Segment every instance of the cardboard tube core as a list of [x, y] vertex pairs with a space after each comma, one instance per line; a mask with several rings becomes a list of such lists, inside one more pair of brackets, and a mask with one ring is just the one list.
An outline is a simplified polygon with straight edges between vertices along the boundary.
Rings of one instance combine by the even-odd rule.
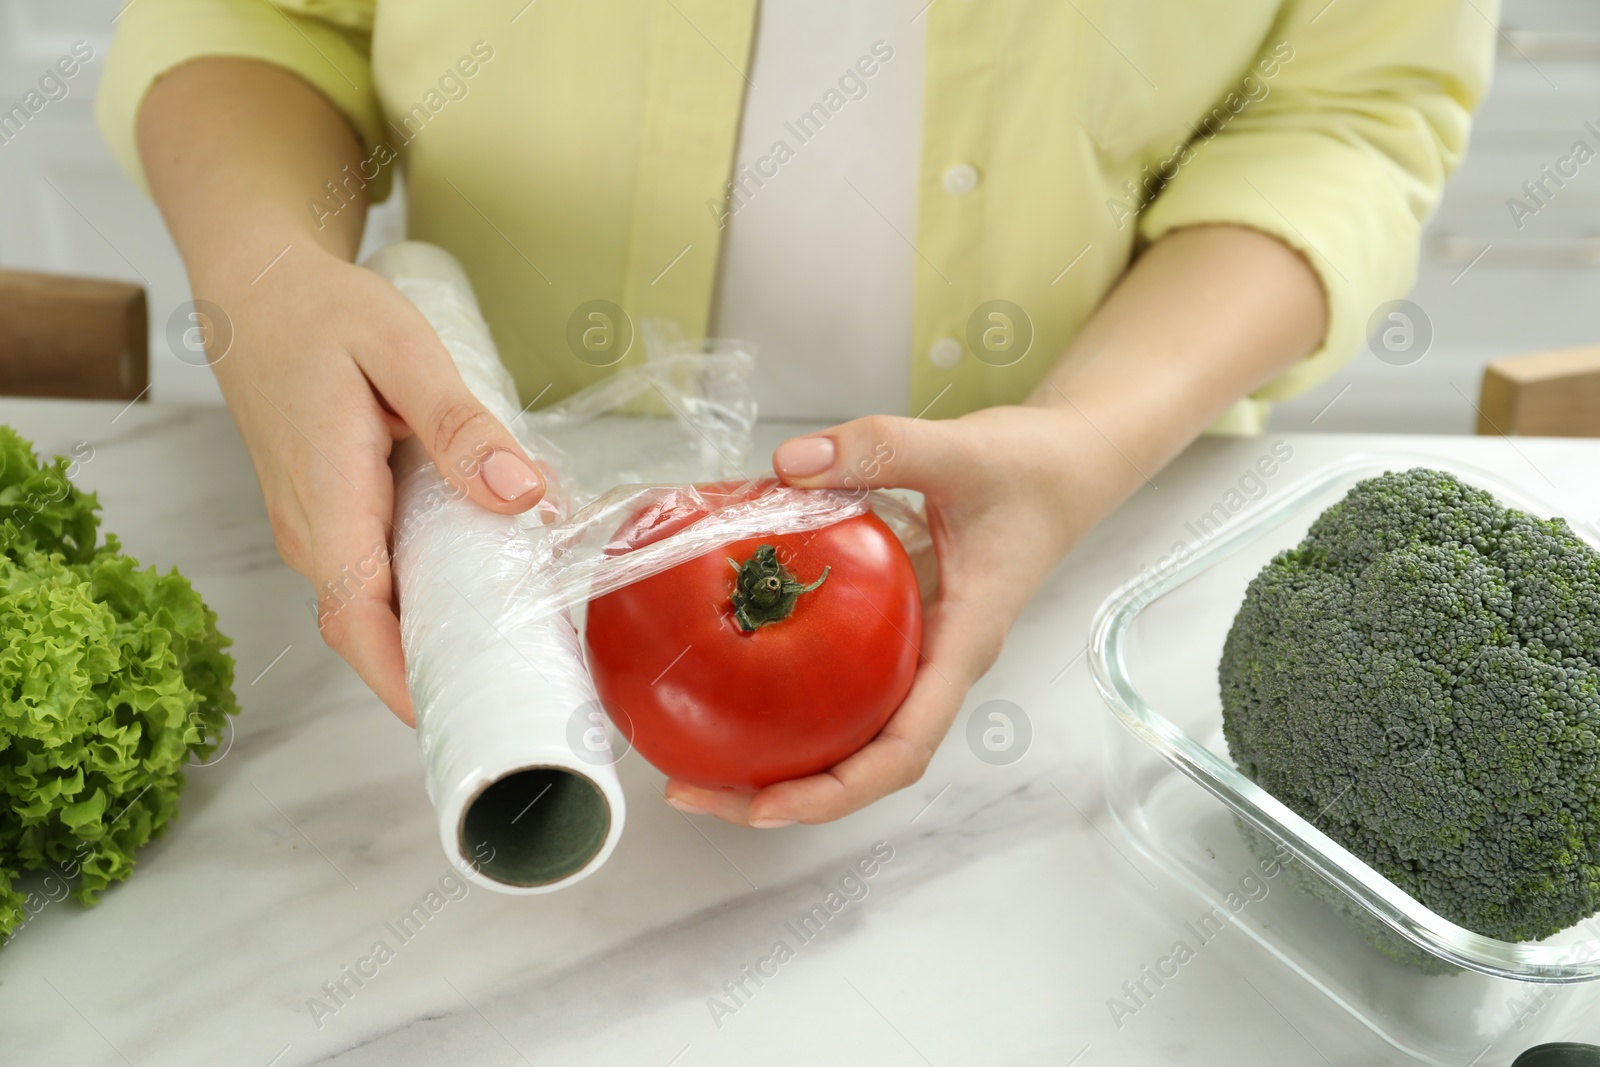
[[459, 848], [464, 859], [475, 864], [482, 875], [506, 885], [522, 887], [542, 886], [561, 881], [583, 869], [595, 858], [607, 840], [611, 821], [610, 804], [601, 790], [587, 778], [568, 769], [548, 765], [520, 768], [484, 786], [466, 805], [460, 823]]

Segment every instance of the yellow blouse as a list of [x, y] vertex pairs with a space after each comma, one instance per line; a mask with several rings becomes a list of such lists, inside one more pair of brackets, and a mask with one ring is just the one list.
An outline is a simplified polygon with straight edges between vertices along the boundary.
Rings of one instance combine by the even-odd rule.
[[[933, 0], [917, 17], [927, 20], [922, 149], [918, 172], [912, 343], [910, 406], [938, 418], [1023, 399], [1143, 246], [1179, 226], [1226, 221], [1274, 234], [1310, 259], [1326, 291], [1331, 321], [1321, 348], [1229, 411], [1213, 432], [1258, 433], [1268, 405], [1322, 382], [1361, 347], [1371, 311], [1408, 290], [1415, 273], [1418, 232], [1465, 147], [1471, 112], [1489, 81], [1497, 4], [1448, 0]], [[305, 77], [346, 115], [365, 142], [366, 158], [307, 202], [308, 218], [326, 218], [358, 182], [386, 196], [390, 159], [402, 159], [408, 186], [408, 236], [448, 247], [466, 266], [505, 360], [525, 395], [555, 400], [609, 372], [584, 344], [596, 300], [619, 306], [633, 322], [664, 315], [695, 337], [707, 328], [729, 184], [758, 0], [385, 0], [378, 18], [375, 0], [138, 0], [123, 10], [95, 110], [118, 162], [143, 185], [134, 121], [144, 91], [163, 73], [196, 56], [231, 55], [270, 61]], [[967, 351], [948, 367], [952, 341]]]

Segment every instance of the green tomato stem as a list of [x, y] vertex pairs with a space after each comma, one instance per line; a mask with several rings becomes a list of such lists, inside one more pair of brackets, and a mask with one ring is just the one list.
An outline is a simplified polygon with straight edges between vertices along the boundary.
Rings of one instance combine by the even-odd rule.
[[817, 589], [828, 576], [831, 567], [825, 566], [821, 576], [809, 585], [801, 583], [778, 562], [775, 548], [769, 544], [761, 544], [752, 556], [742, 564], [731, 558], [727, 559], [738, 576], [731, 596], [735, 619], [743, 631], [752, 632], [760, 627], [784, 620], [791, 615], [800, 595]]

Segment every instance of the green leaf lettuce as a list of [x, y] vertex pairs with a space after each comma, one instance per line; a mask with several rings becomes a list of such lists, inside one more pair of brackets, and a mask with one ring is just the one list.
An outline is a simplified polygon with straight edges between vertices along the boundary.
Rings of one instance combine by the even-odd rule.
[[110, 534], [97, 545], [99, 502], [70, 484], [67, 458], [41, 465], [29, 442], [0, 425], [0, 938], [10, 935], [28, 919], [24, 896], [11, 887], [22, 869], [49, 869], [78, 881], [73, 896], [86, 906], [95, 903], [101, 890], [131, 874], [136, 849], [162, 833], [177, 813], [185, 761], [211, 752], [238, 706], [232, 691], [233, 663], [212, 612], [182, 575], [141, 568]]

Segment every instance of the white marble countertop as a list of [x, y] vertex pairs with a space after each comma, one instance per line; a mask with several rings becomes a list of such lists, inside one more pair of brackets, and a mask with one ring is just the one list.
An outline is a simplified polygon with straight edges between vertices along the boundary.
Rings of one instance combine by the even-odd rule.
[[[1102, 735], [1113, 727], [1080, 656], [1090, 615], [1107, 591], [1187, 535], [1183, 524], [1218, 501], [1274, 439], [1200, 442], [1107, 522], [1047, 581], [965, 709], [1002, 697], [1026, 710], [1035, 734], [1023, 759], [997, 768], [977, 759], [964, 740], [965, 711], [920, 784], [842, 822], [761, 832], [683, 816], [659, 800], [663, 777], [632, 754], [621, 762], [630, 823], [610, 864], [574, 888], [544, 897], [508, 897], [477, 889], [445, 903], [403, 944], [385, 925], [422, 901], [447, 873], [412, 737], [317, 638], [307, 583], [278, 561], [246, 452], [221, 409], [3, 400], [0, 418], [52, 453], [87, 439], [96, 450], [77, 480], [100, 494], [106, 524], [143, 563], [179, 567], [199, 588], [234, 641], [242, 714], [227, 755], [190, 773], [179, 821], [139, 855], [134, 875], [87, 912], [72, 902], [49, 905], [0, 956], [0, 1063], [178, 1065], [616, 1064], [673, 1067], [749, 1064], [999, 1065], [1393, 1063], [1396, 1054], [1238, 932], [1226, 932], [1137, 1016], [1115, 1023], [1106, 1001], [1166, 947], [1194, 898], [1138, 857], [1107, 814], [1102, 787]], [[1471, 461], [1527, 484], [1582, 519], [1600, 514], [1600, 442], [1297, 435], [1274, 488], [1348, 452], [1395, 446]], [[802, 943], [784, 925], [822, 901], [848, 867], [878, 844], [891, 858], [813, 939]], [[382, 939], [397, 947], [377, 973], [320, 1019], [307, 1004]], [[710, 1007], [782, 938], [795, 952], [718, 1021]], [[1600, 1020], [1573, 1038], [1600, 1041]]]

